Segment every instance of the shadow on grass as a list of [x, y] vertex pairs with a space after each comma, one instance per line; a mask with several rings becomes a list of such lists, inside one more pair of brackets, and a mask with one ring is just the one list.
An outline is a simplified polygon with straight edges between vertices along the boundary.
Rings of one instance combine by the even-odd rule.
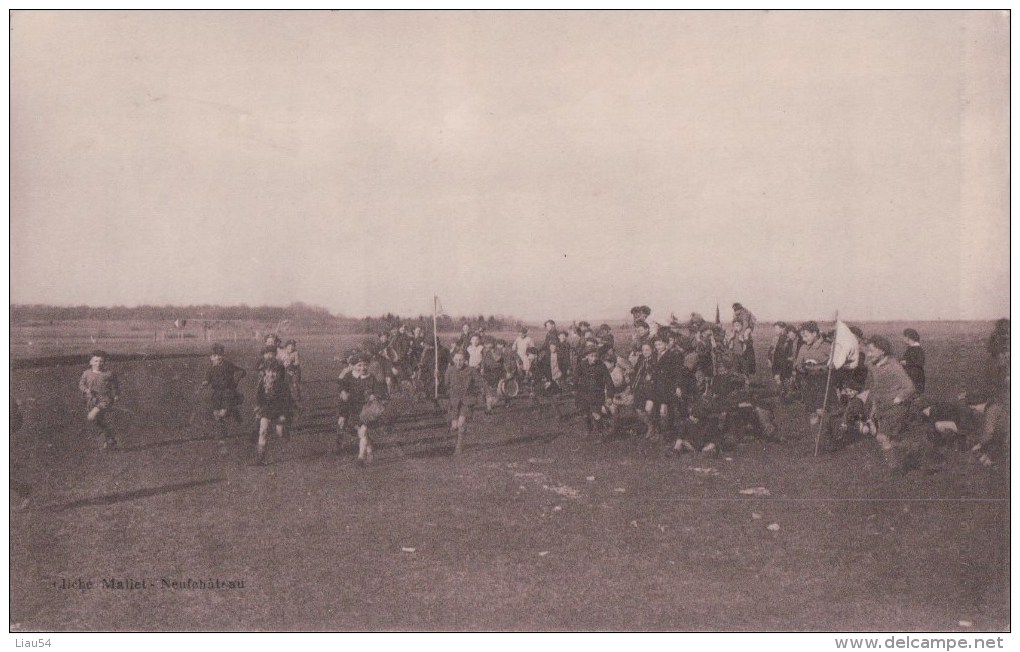
[[120, 452], [133, 452], [149, 450], [163, 447], [198, 442], [207, 442], [225, 440], [242, 439], [247, 438], [253, 441], [258, 437], [251, 431], [246, 432], [242, 431], [238, 432], [236, 428], [240, 428], [244, 426], [237, 426], [234, 430], [224, 436], [217, 432], [191, 437], [174, 439], [160, 440], [144, 444], [132, 446], [124, 446], [117, 449]]
[[[538, 433], [490, 442], [484, 442], [472, 441], [473, 437], [469, 436], [465, 452], [485, 450], [491, 450], [537, 442], [551, 443], [564, 433], [558, 432]], [[443, 436], [432, 437], [430, 441], [441, 442], [441, 444], [410, 452], [404, 453], [405, 457], [423, 459], [447, 456], [452, 456], [454, 448], [455, 435], [447, 434]], [[402, 442], [394, 442], [396, 448], [401, 448]], [[376, 448], [381, 448], [377, 444]]]
[[73, 501], [69, 503], [44, 507], [41, 511], [60, 512], [83, 507], [105, 505], [170, 493], [177, 491], [224, 482], [227, 478], [223, 477], [188, 482], [116, 493]]
[[405, 456], [417, 459], [424, 459], [440, 457], [448, 457], [452, 456], [455, 449], [455, 444], [451, 442], [447, 445], [435, 446], [409, 453]]

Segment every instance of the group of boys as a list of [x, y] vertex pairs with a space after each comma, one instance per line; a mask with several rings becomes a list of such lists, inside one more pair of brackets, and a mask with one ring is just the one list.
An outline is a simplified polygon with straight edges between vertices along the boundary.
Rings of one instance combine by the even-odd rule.
[[[594, 330], [586, 321], [561, 331], [552, 319], [545, 323], [545, 336], [537, 345], [523, 326], [513, 344], [493, 339], [464, 323], [461, 337], [448, 348], [435, 346], [419, 327], [409, 334], [402, 325], [379, 337], [379, 345], [353, 355], [338, 380], [338, 445], [349, 428], [358, 432], [360, 463], [372, 460], [371, 425], [381, 418], [385, 402], [401, 374], [439, 369], [436, 382], [448, 404], [448, 423], [457, 436], [456, 454], [462, 451], [467, 424], [475, 405], [484, 405], [486, 413], [509, 398], [500, 391], [505, 380], [522, 379], [537, 397], [573, 392], [576, 410], [583, 416], [586, 432], [609, 436], [643, 434], [646, 439], [672, 441], [672, 451], [717, 453], [734, 430], [748, 430], [760, 438], [781, 440], [770, 406], [750, 381], [755, 374], [753, 339], [755, 317], [738, 302], [729, 331], [693, 313], [688, 321], [655, 322], [647, 305], [632, 308], [634, 335], [627, 355], [618, 354], [613, 330], [605, 324]], [[927, 464], [940, 445], [968, 446], [983, 464], [990, 464], [1008, 448], [1009, 380], [1009, 319], [998, 322], [989, 343], [989, 391], [964, 395], [954, 402], [922, 400], [926, 382], [920, 335], [913, 329], [904, 330], [905, 352], [897, 359], [887, 338], [877, 335], [867, 338], [857, 327], [848, 327], [865, 349], [833, 370], [833, 333], [823, 333], [815, 321], [796, 326], [774, 323], [775, 339], [767, 355], [780, 398], [802, 401], [813, 425], [825, 429], [829, 449], [836, 449], [862, 437], [874, 437], [891, 468], [906, 469]], [[294, 339], [282, 344], [276, 335], [269, 335], [257, 365], [256, 412], [258, 423], [257, 464], [264, 464], [269, 430], [286, 439], [301, 395], [301, 369]], [[87, 401], [87, 421], [101, 434], [103, 449], [117, 446], [105, 417], [120, 393], [117, 375], [106, 368], [107, 353], [96, 350], [78, 384]], [[215, 344], [203, 386], [211, 389], [212, 416], [225, 436], [228, 417], [240, 421], [243, 398], [237, 388], [246, 371], [225, 358], [223, 345]]]
[[749, 378], [755, 371], [752, 335], [755, 317], [740, 304], [734, 304], [733, 328], [727, 333], [719, 323], [709, 324], [696, 312], [683, 322], [673, 317], [665, 324], [654, 320], [649, 306], [636, 306], [630, 310], [634, 331], [628, 356], [618, 355], [612, 347], [600, 347], [597, 342], [590, 342], [584, 352], [586, 366], [579, 367], [577, 401], [589, 432], [601, 430], [604, 434], [621, 435], [628, 432], [641, 433], [648, 440], [670, 442], [675, 453], [699, 451], [710, 454], [718, 453], [727, 435], [748, 430], [762, 438], [779, 439], [771, 410], [750, 389]]
[[864, 348], [833, 367], [837, 331], [823, 333], [816, 322], [810, 321], [795, 327], [780, 321], [774, 324], [775, 340], [768, 353], [773, 378], [781, 396], [788, 400], [799, 395], [813, 427], [817, 426], [828, 450], [836, 450], [863, 438], [875, 438], [889, 468], [904, 471], [921, 468], [929, 472], [937, 471], [945, 461], [944, 449], [948, 447], [971, 451], [981, 464], [988, 465], [1005, 455], [1009, 440], [1008, 409], [1009, 379], [1008, 364], [1009, 320], [999, 320], [989, 342], [988, 391], [962, 393], [954, 400], [930, 401], [926, 396], [925, 356], [919, 332], [909, 327], [903, 331], [904, 351], [898, 357], [890, 340], [880, 335], [867, 336], [856, 326], [845, 327]]

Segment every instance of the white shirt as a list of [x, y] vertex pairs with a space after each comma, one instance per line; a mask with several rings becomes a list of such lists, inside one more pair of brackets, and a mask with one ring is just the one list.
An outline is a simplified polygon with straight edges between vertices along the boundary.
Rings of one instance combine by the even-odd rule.
[[649, 315], [645, 320], [649, 326], [651, 336], [655, 336], [659, 330], [660, 324], [658, 323], [653, 315]]
[[466, 348], [469, 357], [468, 360], [468, 364], [470, 367], [479, 368], [482, 362], [484, 346], [482, 344], [476, 345], [469, 345]]
[[528, 349], [534, 347], [534, 342], [530, 336], [519, 336], [513, 343], [513, 349], [522, 362], [524, 369], [527, 370], [530, 366], [527, 354]]

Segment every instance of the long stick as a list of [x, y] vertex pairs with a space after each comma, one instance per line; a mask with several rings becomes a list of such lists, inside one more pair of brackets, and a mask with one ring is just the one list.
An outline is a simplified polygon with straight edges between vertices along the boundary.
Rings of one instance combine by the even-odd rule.
[[[830, 349], [830, 356], [827, 364], [828, 370], [825, 394], [823, 399], [822, 414], [819, 419], [818, 431], [816, 437], [816, 442], [814, 456], [818, 457], [821, 434], [826, 420], [827, 406], [833, 367], [832, 362], [834, 358], [835, 344], [835, 335], [834, 340]], [[838, 309], [835, 314], [836, 330], [838, 335]]]
[[433, 317], [434, 351], [434, 398], [438, 401], [439, 373], [438, 339], [437, 322], [438, 298], [434, 294]]
[[712, 366], [712, 377], [707, 384], [704, 394], [706, 397], [711, 393], [715, 377], [718, 373], [716, 359], [716, 350], [715, 334], [713, 330], [712, 333], [709, 337], [710, 355], [710, 359]]

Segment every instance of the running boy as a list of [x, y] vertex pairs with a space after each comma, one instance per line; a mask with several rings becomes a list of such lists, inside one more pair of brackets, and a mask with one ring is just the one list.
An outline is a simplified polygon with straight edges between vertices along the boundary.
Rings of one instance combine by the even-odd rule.
[[227, 433], [227, 427], [226, 418], [232, 415], [239, 424], [242, 420], [239, 408], [243, 399], [237, 388], [238, 383], [246, 376], [246, 371], [225, 358], [225, 350], [222, 344], [217, 343], [213, 345], [210, 357], [211, 364], [201, 387], [212, 387], [211, 405], [213, 418], [221, 432], [221, 436], [225, 437]]
[[286, 372], [282, 364], [275, 358], [277, 351], [271, 346], [266, 346], [263, 350], [265, 363], [256, 388], [256, 415], [258, 419], [259, 429], [256, 464], [261, 466], [266, 464], [266, 447], [270, 428], [274, 426], [278, 437], [285, 440], [289, 438], [287, 427], [293, 417], [293, 404], [286, 378]]
[[297, 342], [293, 339], [289, 339], [286, 343], [284, 348], [277, 353], [277, 359], [283, 364], [286, 374], [293, 401], [296, 404], [302, 400], [301, 389], [300, 385], [301, 379], [301, 368], [299, 356], [297, 350]]
[[89, 362], [90, 368], [84, 371], [79, 382], [79, 390], [85, 395], [87, 408], [87, 420], [99, 433], [103, 439], [99, 447], [104, 450], [114, 448], [118, 445], [106, 421], [107, 414], [119, 397], [119, 379], [115, 372], [106, 369], [107, 353], [101, 350], [93, 351]]
[[338, 379], [339, 392], [337, 431], [337, 454], [341, 450], [343, 443], [343, 433], [346, 427], [351, 426], [355, 428], [359, 439], [358, 463], [363, 466], [373, 460], [373, 449], [367, 416], [363, 420], [362, 415], [366, 405], [381, 401], [385, 394], [385, 385], [369, 373], [370, 356], [362, 354], [355, 358], [352, 372]]
[[451, 424], [451, 429], [457, 433], [454, 455], [461, 454], [467, 424], [474, 406], [483, 394], [483, 382], [478, 370], [467, 365], [465, 353], [461, 351], [456, 351], [453, 357], [453, 365], [447, 369], [445, 376], [445, 384], [448, 390], [449, 400], [449, 406], [448, 419]]

